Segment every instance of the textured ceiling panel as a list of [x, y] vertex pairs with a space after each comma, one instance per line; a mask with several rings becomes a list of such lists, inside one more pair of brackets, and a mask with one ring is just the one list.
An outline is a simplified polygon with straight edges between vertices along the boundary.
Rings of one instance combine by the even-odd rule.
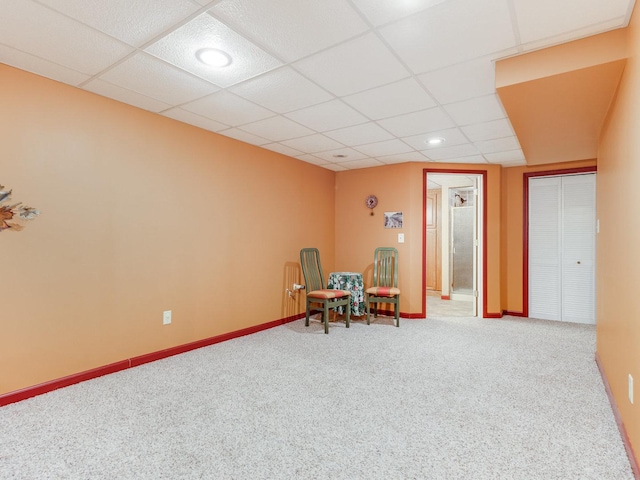
[[491, 54], [496, 54], [516, 45], [516, 41], [507, 0], [450, 0], [434, 7], [385, 27], [380, 30], [383, 36], [414, 73], [419, 74]]
[[[227, 26], [207, 14], [203, 14], [149, 46], [144, 50], [164, 60], [216, 84], [224, 88], [280, 66], [282, 63], [257, 46], [239, 35]], [[200, 62], [196, 57], [196, 53], [203, 48], [211, 48], [224, 51], [231, 57], [231, 64], [225, 68], [219, 68], [211, 67]]]
[[367, 31], [368, 27], [358, 14], [343, 0], [250, 0], [230, 0], [224, 2], [220, 2], [211, 10], [213, 14], [238, 30], [259, 41], [284, 61], [291, 62], [319, 51]]
[[[0, 62], [186, 123], [336, 171], [413, 161], [434, 161], [520, 165], [533, 161], [522, 153], [533, 149], [513, 135], [516, 120], [522, 133], [523, 117], [509, 118], [495, 92], [495, 62], [518, 54], [626, 26], [636, 0], [109, 0], [0, 0]], [[195, 55], [203, 49], [221, 49], [232, 61], [227, 67], [206, 66]], [[556, 138], [567, 138], [567, 123], [551, 118], [542, 125], [553, 125]], [[582, 90], [586, 99], [601, 98], [593, 92], [603, 83], [591, 79]], [[445, 139], [438, 147], [424, 143], [436, 135]], [[600, 119], [585, 119], [589, 125], [601, 125]], [[545, 103], [547, 115], [555, 108]], [[578, 108], [588, 110], [582, 100]]]
[[101, 0], [40, 0], [38, 1], [70, 17], [131, 45], [138, 47], [151, 40], [188, 16], [197, 12], [201, 7], [187, 0], [111, 0], [107, 1]]
[[289, 67], [284, 67], [273, 71], [269, 72], [230, 88], [232, 92], [278, 113], [285, 113], [330, 100], [333, 96]]
[[[31, 1], [11, 2], [0, 2], [0, 43], [82, 73], [95, 74], [132, 52], [133, 48], [87, 26]], [[25, 28], [24, 19], [28, 19], [30, 28]]]
[[313, 79], [319, 84], [332, 93], [339, 96], [353, 94], [371, 88], [377, 87], [409, 76], [409, 73], [396, 58], [375, 35], [369, 34], [355, 39], [295, 63], [294, 67]]

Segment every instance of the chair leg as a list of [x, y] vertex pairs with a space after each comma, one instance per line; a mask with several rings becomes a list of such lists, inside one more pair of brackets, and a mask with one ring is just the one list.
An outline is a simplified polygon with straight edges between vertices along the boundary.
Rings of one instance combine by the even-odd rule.
[[366, 321], [367, 325], [370, 325], [370, 311], [369, 294], [365, 293], [366, 314]]
[[305, 326], [307, 327], [309, 326], [310, 312], [310, 305], [308, 300], [307, 299], [306, 306], [306, 315]]
[[325, 330], [325, 334], [329, 334], [329, 327], [328, 323], [329, 317], [329, 312], [328, 303], [326, 302], [325, 301], [324, 306], [323, 318]]
[[349, 304], [348, 303], [345, 307], [346, 324], [346, 328], [349, 328], [350, 326], [350, 315], [351, 305]]
[[395, 309], [394, 308], [395, 316], [396, 326], [399, 327], [399, 296], [400, 295], [396, 296]]

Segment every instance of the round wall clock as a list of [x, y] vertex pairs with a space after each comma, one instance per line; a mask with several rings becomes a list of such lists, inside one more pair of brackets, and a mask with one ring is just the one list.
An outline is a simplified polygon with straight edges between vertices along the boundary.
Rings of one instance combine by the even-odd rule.
[[374, 195], [369, 195], [366, 199], [366, 206], [371, 209], [375, 208], [377, 206], [378, 202], [378, 200], [376, 196]]

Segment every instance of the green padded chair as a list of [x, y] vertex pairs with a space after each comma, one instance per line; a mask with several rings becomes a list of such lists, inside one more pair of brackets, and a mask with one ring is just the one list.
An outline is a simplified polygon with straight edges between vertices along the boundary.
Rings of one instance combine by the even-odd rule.
[[374, 317], [377, 317], [377, 303], [383, 303], [394, 304], [395, 325], [399, 328], [399, 313], [400, 291], [398, 288], [398, 253], [397, 249], [390, 247], [380, 247], [375, 250], [374, 257], [374, 265], [373, 282], [372, 287], [365, 290], [365, 296], [367, 324], [370, 325], [370, 305], [374, 303]]
[[[326, 286], [320, 261], [320, 257], [318, 249], [314, 248], [305, 248], [300, 251], [300, 259], [305, 281], [306, 297], [306, 317], [305, 326], [309, 326], [310, 312], [322, 312], [325, 334], [329, 334], [329, 309], [341, 306], [343, 306], [345, 311], [346, 327], [350, 328], [350, 292], [343, 290], [326, 289]], [[312, 304], [320, 304], [322, 308], [312, 308]]]

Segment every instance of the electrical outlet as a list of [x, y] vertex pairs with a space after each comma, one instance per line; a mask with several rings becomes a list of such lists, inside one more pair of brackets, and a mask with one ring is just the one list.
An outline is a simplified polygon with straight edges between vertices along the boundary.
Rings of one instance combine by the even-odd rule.
[[628, 376], [628, 394], [630, 403], [633, 404], [634, 402], [634, 398], [633, 377], [630, 373]]
[[172, 311], [170, 310], [163, 312], [163, 325], [166, 325], [171, 324], [172, 320]]
[[405, 239], [404, 237], [404, 233], [398, 233], [398, 243], [404, 243]]

